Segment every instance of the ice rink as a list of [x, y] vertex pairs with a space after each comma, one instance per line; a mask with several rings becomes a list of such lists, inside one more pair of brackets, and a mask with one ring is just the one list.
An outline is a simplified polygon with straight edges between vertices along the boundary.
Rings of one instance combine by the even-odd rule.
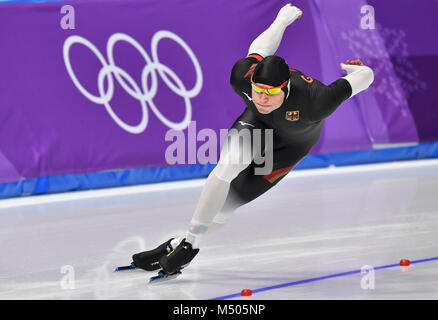
[[[133, 253], [152, 248], [172, 237], [185, 233], [205, 181], [198, 180], [10, 199], [0, 201], [0, 299], [292, 299], [438, 299], [438, 160], [419, 160], [370, 165], [295, 171], [263, 196], [238, 210], [222, 230], [204, 241], [199, 254], [179, 278], [162, 284], [148, 285], [148, 278], [156, 274], [138, 270], [114, 273], [115, 266], [129, 264]], [[242, 298], [239, 294], [243, 288], [253, 289], [254, 296]], [[402, 257], [413, 261], [410, 267], [397, 266]], [[363, 266], [373, 266], [375, 271], [360, 273]]]

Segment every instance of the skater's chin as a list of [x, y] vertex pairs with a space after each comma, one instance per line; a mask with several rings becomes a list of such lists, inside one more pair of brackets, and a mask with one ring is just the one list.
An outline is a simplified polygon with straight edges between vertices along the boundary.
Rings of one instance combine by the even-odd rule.
[[269, 105], [255, 104], [257, 109], [259, 113], [264, 114], [268, 114], [274, 110], [277, 109], [271, 105]]

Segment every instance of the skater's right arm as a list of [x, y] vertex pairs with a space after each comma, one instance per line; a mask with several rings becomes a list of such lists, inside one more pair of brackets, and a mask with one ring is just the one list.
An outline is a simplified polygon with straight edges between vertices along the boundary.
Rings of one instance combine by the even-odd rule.
[[280, 44], [284, 33], [285, 29], [297, 19], [299, 19], [302, 15], [302, 11], [298, 8], [294, 6], [289, 2], [287, 5], [281, 8], [276, 18], [272, 24], [261, 34], [253, 41], [249, 48], [248, 55], [250, 55], [255, 53], [264, 57], [274, 55]]
[[302, 11], [289, 3], [285, 6], [281, 8], [274, 21], [267, 30], [266, 30], [255, 39], [250, 46], [247, 57], [243, 58], [236, 62], [232, 70], [231, 75], [230, 83], [233, 89], [236, 93], [241, 94], [242, 89], [250, 85], [250, 76], [257, 64], [259, 62], [265, 57], [274, 54], [278, 48], [282, 39], [285, 29], [297, 19], [302, 16]]

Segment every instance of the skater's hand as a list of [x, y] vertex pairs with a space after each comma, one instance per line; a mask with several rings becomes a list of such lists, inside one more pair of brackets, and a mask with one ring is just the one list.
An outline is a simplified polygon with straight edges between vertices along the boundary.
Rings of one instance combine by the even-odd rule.
[[291, 24], [297, 19], [301, 18], [302, 14], [302, 11], [298, 8], [294, 6], [290, 3], [288, 3], [288, 4], [281, 8], [277, 16], [276, 20], [281, 22], [287, 26]]
[[352, 72], [352, 71], [357, 70], [359, 66], [364, 66], [364, 65], [359, 59], [357, 60], [347, 60], [345, 64], [344, 63], [340, 63], [340, 68], [348, 72], [346, 73], [348, 74]]

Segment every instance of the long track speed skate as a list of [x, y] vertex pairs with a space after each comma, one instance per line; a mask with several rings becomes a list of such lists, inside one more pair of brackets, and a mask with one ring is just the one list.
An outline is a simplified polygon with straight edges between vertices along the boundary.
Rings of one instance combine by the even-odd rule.
[[116, 272], [123, 271], [138, 269], [142, 269], [148, 271], [153, 271], [158, 270], [161, 268], [159, 264], [159, 260], [164, 256], [173, 251], [174, 248], [172, 247], [171, 243], [174, 238], [172, 238], [167, 241], [156, 248], [152, 250], [142, 252], [132, 255], [132, 261], [130, 265], [116, 267], [114, 271]]
[[149, 283], [154, 283], [166, 281], [173, 279], [177, 277], [182, 273], [181, 271], [184, 267], [188, 266], [190, 262], [198, 253], [200, 249], [193, 249], [191, 244], [187, 242], [184, 238], [176, 248], [166, 255], [159, 259], [159, 266], [163, 269], [159, 271], [158, 275], [150, 278]]

